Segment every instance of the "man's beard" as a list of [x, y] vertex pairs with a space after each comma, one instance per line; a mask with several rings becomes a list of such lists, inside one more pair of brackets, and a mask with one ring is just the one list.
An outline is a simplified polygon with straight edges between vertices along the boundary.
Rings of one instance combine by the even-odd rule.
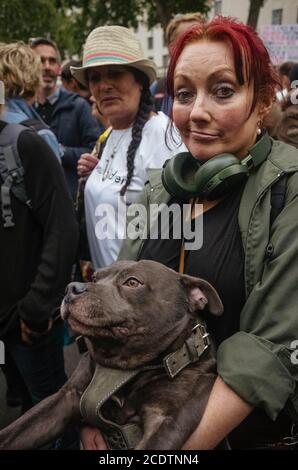
[[46, 81], [42, 80], [42, 87], [46, 90], [50, 90], [54, 88], [55, 88], [57, 81], [57, 77], [51, 77], [51, 81]]

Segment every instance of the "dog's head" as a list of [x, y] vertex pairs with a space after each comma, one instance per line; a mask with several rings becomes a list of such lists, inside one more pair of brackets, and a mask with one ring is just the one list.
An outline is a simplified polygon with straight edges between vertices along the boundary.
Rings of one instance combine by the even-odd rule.
[[82, 335], [89, 339], [89, 349], [94, 359], [103, 365], [126, 368], [134, 368], [152, 360], [168, 348], [173, 342], [193, 320], [195, 311], [206, 309], [217, 316], [222, 313], [223, 307], [220, 299], [214, 288], [204, 280], [186, 275], [182, 275], [156, 262], [143, 260], [138, 262], [126, 261], [117, 262], [108, 268], [104, 268], [95, 273], [91, 283], [70, 283], [61, 307], [62, 317], [68, 321], [73, 331]]

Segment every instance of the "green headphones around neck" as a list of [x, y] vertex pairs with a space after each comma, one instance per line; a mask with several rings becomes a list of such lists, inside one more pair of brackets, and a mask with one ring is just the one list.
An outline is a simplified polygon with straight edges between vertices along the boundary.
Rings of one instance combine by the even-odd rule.
[[183, 200], [187, 200], [192, 197], [199, 197], [203, 199], [213, 200], [227, 193], [246, 180], [249, 175], [250, 170], [260, 165], [267, 157], [271, 149], [271, 141], [268, 133], [265, 133], [251, 149], [249, 155], [241, 160], [231, 154], [226, 153], [218, 155], [210, 159], [203, 163], [187, 152], [180, 153], [175, 156], [164, 164], [162, 175], [162, 181], [165, 188], [169, 194]]

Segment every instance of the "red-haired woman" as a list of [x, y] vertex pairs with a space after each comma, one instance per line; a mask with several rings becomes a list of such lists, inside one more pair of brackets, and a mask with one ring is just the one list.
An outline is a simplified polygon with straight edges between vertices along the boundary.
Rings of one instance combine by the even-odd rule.
[[[265, 447], [269, 444], [283, 445], [283, 438], [291, 436], [292, 418], [284, 410], [295, 402], [298, 374], [295, 355], [291, 349], [298, 338], [297, 304], [298, 228], [298, 153], [293, 147], [271, 140], [261, 124], [271, 107], [278, 82], [267, 51], [257, 33], [248, 27], [229, 18], [217, 17], [209, 23], [195, 25], [180, 38], [173, 53], [168, 73], [168, 94], [174, 98], [172, 116], [189, 151], [201, 166], [194, 178], [196, 188], [183, 179], [183, 172], [175, 174], [181, 166], [171, 162], [171, 168], [148, 183], [139, 201], [149, 207], [150, 203], [188, 202], [194, 196], [203, 207], [203, 243], [201, 249], [185, 252], [181, 240], [125, 240], [119, 259], [140, 259], [150, 259], [164, 263], [176, 270], [184, 268], [185, 273], [207, 279], [217, 288], [224, 305], [224, 315], [215, 319], [206, 314], [206, 322], [218, 345], [218, 375], [201, 422], [184, 447], [190, 449], [208, 449], [216, 447], [225, 436], [229, 435], [232, 447]], [[272, 196], [283, 184], [284, 206], [274, 221], [271, 206], [275, 204]], [[226, 153], [235, 155], [236, 161], [226, 159]], [[193, 217], [198, 213], [194, 206]], [[159, 188], [162, 180], [165, 187]]]
[[[165, 168], [150, 179], [137, 202], [149, 209], [151, 203], [182, 204], [192, 201], [203, 205], [203, 243], [200, 249], [187, 249], [183, 239], [163, 239], [161, 232], [158, 239], [150, 239], [150, 234], [141, 234], [139, 238], [125, 240], [120, 253], [120, 259], [149, 259], [161, 262], [178, 271], [206, 279], [215, 286], [223, 301], [224, 312], [221, 317], [212, 318], [206, 310], [205, 316], [207, 327], [217, 343], [218, 376], [214, 383], [203, 417], [197, 427], [184, 445], [185, 449], [213, 449], [228, 435], [231, 448], [284, 448], [296, 439], [283, 439], [291, 436], [294, 413], [289, 415], [286, 410], [297, 406], [297, 354], [292, 350], [298, 337], [297, 291], [298, 241], [298, 154], [295, 148], [271, 139], [261, 124], [271, 107], [278, 82], [267, 51], [258, 34], [248, 27], [229, 18], [217, 17], [209, 23], [195, 25], [179, 39], [172, 56], [168, 74], [168, 93], [174, 99], [172, 116], [191, 155], [182, 155], [170, 160]], [[83, 439], [86, 448], [95, 448], [102, 445], [99, 433], [84, 430]], [[202, 217], [197, 204], [193, 204], [192, 219]], [[139, 226], [147, 226], [137, 212]], [[179, 428], [179, 412], [175, 422]], [[132, 204], [130, 214], [134, 217]]]

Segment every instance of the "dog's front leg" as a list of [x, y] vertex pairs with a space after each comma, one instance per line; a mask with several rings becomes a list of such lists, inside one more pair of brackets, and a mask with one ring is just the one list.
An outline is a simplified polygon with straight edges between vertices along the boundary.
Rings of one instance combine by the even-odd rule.
[[146, 423], [144, 435], [139, 443], [135, 448], [135, 450], [168, 449], [168, 438], [166, 438], [166, 442], [164, 442], [163, 436], [169, 436], [169, 433], [175, 432], [175, 423], [173, 418], [164, 416], [156, 410], [154, 410], [154, 414], [150, 416], [150, 418]]
[[35, 449], [45, 445], [51, 442], [63, 432], [69, 424], [79, 422], [80, 418], [79, 403], [81, 395], [91, 380], [93, 372], [93, 366], [88, 353], [81, 360], [68, 382], [55, 394], [44, 400], [32, 408], [9, 426], [0, 431], [0, 449], [4, 450], [25, 449]]
[[142, 450], [177, 450], [181, 449], [187, 440], [199, 424], [203, 415], [215, 378], [215, 374], [203, 374], [197, 376], [197, 386], [194, 388], [195, 392], [185, 401], [181, 403], [181, 407], [178, 413], [172, 414], [169, 405], [166, 411], [157, 406], [153, 407], [147, 407], [143, 416], [144, 428], [144, 436], [136, 448]]

